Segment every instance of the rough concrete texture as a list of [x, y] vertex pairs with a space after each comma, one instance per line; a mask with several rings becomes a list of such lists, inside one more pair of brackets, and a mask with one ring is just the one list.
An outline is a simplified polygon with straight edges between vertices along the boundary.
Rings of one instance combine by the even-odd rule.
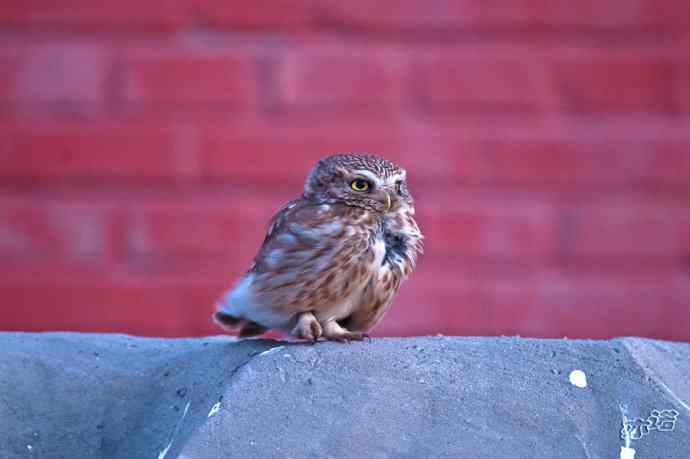
[[[407, 339], [383, 339], [351, 344], [321, 343], [314, 345], [258, 340], [236, 342], [228, 338], [162, 340], [115, 335], [0, 333], [0, 458], [172, 458], [265, 457], [288, 458], [361, 457], [546, 458], [621, 458], [623, 414], [627, 415], [636, 459], [690, 459], [690, 345], [631, 338], [606, 341], [535, 340], [531, 339], [431, 337]], [[572, 370], [581, 370], [586, 376], [587, 387], [578, 387], [569, 381]]]

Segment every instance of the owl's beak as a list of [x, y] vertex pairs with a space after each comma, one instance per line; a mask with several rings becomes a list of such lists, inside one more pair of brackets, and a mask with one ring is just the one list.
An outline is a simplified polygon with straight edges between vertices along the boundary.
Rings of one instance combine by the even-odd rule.
[[396, 202], [396, 195], [392, 191], [379, 188], [376, 194], [375, 199], [382, 204], [383, 209], [382, 212], [387, 213], [392, 209]]

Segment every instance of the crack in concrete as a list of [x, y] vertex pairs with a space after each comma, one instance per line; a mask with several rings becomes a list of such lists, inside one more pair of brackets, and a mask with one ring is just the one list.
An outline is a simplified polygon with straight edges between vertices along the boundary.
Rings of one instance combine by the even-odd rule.
[[649, 365], [639, 357], [635, 349], [635, 343], [624, 342], [623, 346], [633, 362], [642, 370], [644, 374], [650, 378], [661, 390], [664, 393], [690, 413], [690, 406], [676, 395], [674, 391], [669, 388], [667, 384], [663, 381]]

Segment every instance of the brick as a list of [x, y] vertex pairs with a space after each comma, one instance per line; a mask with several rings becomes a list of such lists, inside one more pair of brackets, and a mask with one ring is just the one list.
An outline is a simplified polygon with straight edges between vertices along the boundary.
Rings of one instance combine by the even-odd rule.
[[564, 234], [561, 249], [564, 255], [586, 257], [618, 257], [622, 258], [647, 257], [671, 257], [682, 259], [690, 255], [690, 215], [685, 202], [669, 202], [615, 198], [601, 199], [589, 202], [568, 204], [563, 216]]
[[[0, 3], [0, 23], [14, 25], [56, 26], [75, 27], [94, 29], [100, 26], [129, 28], [142, 27], [171, 28], [182, 23], [192, 10], [189, 2], [170, 0], [153, 0], [144, 3], [128, 0], [110, 4], [97, 4], [83, 0], [73, 0], [67, 5], [46, 0], [7, 0]], [[131, 13], [136, 10], [136, 14]]]
[[16, 314], [3, 314], [5, 319], [0, 318], [0, 328], [4, 329], [37, 331], [56, 330], [69, 330], [99, 332], [118, 332], [148, 335], [181, 336], [218, 334], [219, 330], [210, 319], [216, 300], [236, 279], [223, 270], [191, 270], [189, 265], [179, 270], [124, 270], [115, 265], [105, 269], [98, 269], [56, 258], [37, 265], [7, 265], [4, 259], [0, 259], [0, 292], [7, 295], [5, 304], [14, 306]]
[[19, 68], [19, 61], [16, 57], [6, 56], [0, 56], [0, 100], [7, 101], [14, 99], [14, 88]]
[[34, 197], [0, 199], [0, 258], [25, 263], [41, 263], [55, 258], [100, 265], [109, 258], [114, 235], [111, 233], [112, 215], [108, 210], [84, 202], [47, 200]]
[[445, 57], [447, 58], [420, 59], [417, 65], [421, 100], [433, 110], [451, 109], [468, 110], [537, 111], [548, 107], [550, 103], [549, 96], [543, 86], [543, 77], [542, 68], [539, 62], [525, 58], [459, 57]]
[[[78, 287], [59, 285], [2, 286], [2, 291], [7, 301], [3, 302], [1, 327], [5, 330], [37, 331], [70, 330], [89, 332], [110, 332], [160, 336], [187, 336], [190, 329], [196, 330], [198, 325], [191, 325], [188, 318], [196, 316], [192, 323], [200, 322], [201, 314], [192, 314], [194, 307], [198, 312], [205, 311], [206, 321], [210, 322], [209, 318], [212, 311], [211, 295], [208, 291], [203, 295], [208, 301], [189, 302], [190, 298], [199, 296], [193, 289], [156, 287], [141, 285], [129, 286], [103, 282], [93, 285], [86, 285]], [[24, 312], [16, 315], [17, 308]]]
[[653, 153], [647, 155], [646, 173], [640, 174], [644, 183], [671, 183], [686, 186], [690, 184], [690, 142], [671, 142], [649, 148]]
[[59, 103], [76, 104], [104, 105], [107, 94], [107, 84], [109, 57], [106, 51], [98, 46], [62, 44], [25, 47], [6, 54], [0, 58], [0, 83], [2, 88], [0, 94], [4, 99], [15, 102]]
[[130, 257], [177, 257], [186, 263], [193, 260], [232, 259], [240, 259], [245, 269], [249, 266], [264, 237], [269, 219], [288, 199], [262, 199], [237, 197], [222, 200], [206, 198], [166, 200], [143, 200], [126, 206], [125, 233], [126, 249]]
[[618, 276], [614, 273], [587, 275], [550, 275], [547, 282], [539, 285], [538, 310], [547, 311], [553, 316], [537, 326], [530, 327], [532, 333], [544, 334], [554, 332], [551, 330], [565, 328], [569, 337], [582, 337], [605, 338], [623, 335], [645, 336], [666, 339], [676, 339], [690, 334], [690, 322], [681, 311], [687, 310], [690, 290], [679, 272], [677, 276], [671, 276], [665, 280], [656, 275], [648, 276]]
[[306, 50], [290, 54], [278, 65], [278, 77], [279, 98], [282, 105], [289, 109], [346, 109], [367, 108], [379, 111], [401, 107], [406, 91], [405, 69], [401, 57], [393, 52], [366, 52], [358, 50], [325, 50], [319, 51]]
[[[197, 273], [189, 270], [171, 271], [123, 271], [115, 267], [107, 270], [96, 270], [55, 260], [35, 266], [9, 267], [0, 259], [0, 291], [7, 301], [0, 305], [0, 328], [7, 330], [37, 331], [66, 330], [97, 332], [115, 332], [159, 336], [204, 336], [221, 333], [210, 319], [216, 301], [235, 279], [223, 271]], [[12, 305], [15, 313], [9, 315], [9, 309], [3, 309], [3, 305]]]
[[[174, 285], [156, 280], [123, 280], [103, 278], [77, 286], [52, 282], [33, 282], [29, 284], [0, 284], [0, 290], [7, 300], [0, 305], [0, 328], [6, 331], [32, 331], [36, 332], [61, 330], [107, 333], [124, 333], [149, 336], [179, 337], [216, 335], [225, 333], [211, 320], [215, 302], [224, 288], [223, 284], [207, 283], [203, 285]], [[273, 331], [268, 337], [278, 338], [282, 335]]]
[[[391, 308], [381, 322], [371, 332], [371, 336], [414, 336], [444, 334], [451, 335], [457, 334], [447, 324], [446, 319], [450, 313], [448, 303], [440, 303], [428, 298], [421, 299], [416, 296], [409, 296], [404, 293], [400, 293]], [[465, 304], [458, 301], [454, 304]]]
[[319, 1], [317, 13], [321, 22], [346, 27], [370, 29], [437, 30], [459, 29], [520, 30], [551, 30], [555, 28], [570, 29], [661, 29], [665, 27], [681, 27], [690, 23], [690, 8], [681, 0], [674, 0], [660, 4], [652, 0], [619, 0], [603, 3], [592, 0], [586, 0], [575, 3], [564, 0], [537, 3], [529, 0], [510, 0], [489, 5], [479, 0], [465, 0], [450, 2], [442, 0], [421, 3], [410, 0], [386, 0], [373, 3], [361, 0], [344, 3], [336, 0]]
[[275, 186], [287, 183], [295, 193], [299, 193], [309, 171], [320, 158], [329, 154], [345, 152], [373, 152], [395, 161], [405, 162], [402, 150], [403, 140], [398, 132], [385, 126], [376, 127], [352, 126], [344, 122], [338, 122], [333, 125], [322, 124], [318, 130], [310, 126], [281, 126], [259, 123], [251, 123], [230, 128], [208, 126], [204, 129], [201, 142], [200, 156], [205, 175], [210, 178], [218, 178], [242, 182], [255, 182]]
[[68, 123], [46, 124], [39, 122], [26, 125], [6, 125], [1, 128], [6, 134], [5, 140], [0, 142], [0, 177], [11, 178], [26, 178], [46, 180], [100, 180], [105, 178], [168, 179], [187, 177], [196, 173], [194, 163], [187, 159], [194, 151], [187, 151], [177, 143], [178, 137], [168, 128], [148, 124], [140, 125], [86, 125]]
[[558, 244], [558, 214], [556, 205], [541, 196], [516, 198], [510, 193], [474, 194], [448, 190], [443, 194], [418, 192], [416, 202], [420, 221], [427, 239], [426, 246], [431, 253], [464, 256], [515, 258], [519, 257], [547, 257], [555, 254]]
[[[0, 24], [47, 26], [59, 26], [92, 30], [101, 27], [127, 29], [173, 30], [198, 23], [211, 24], [215, 26], [249, 28], [288, 27], [306, 26], [313, 20], [309, 1], [280, 0], [276, 1], [261, 0], [239, 6], [236, 2], [220, 2], [216, 0], [154, 0], [144, 3], [127, 0], [112, 5], [98, 5], [82, 0], [72, 0], [68, 8], [43, 0], [20, 1], [16, 0], [9, 0], [0, 4]], [[137, 15], [131, 14], [136, 9]]]
[[250, 56], [240, 55], [206, 55], [179, 53], [157, 54], [156, 53], [134, 53], [125, 60], [125, 97], [127, 102], [134, 105], [174, 107], [181, 104], [192, 105], [204, 105], [216, 107], [247, 108], [255, 102], [258, 94], [257, 79], [253, 60]]
[[[311, 167], [323, 156], [322, 152], [329, 151], [326, 147], [328, 140], [316, 141], [293, 139], [282, 141], [269, 135], [263, 138], [252, 138], [238, 134], [217, 133], [207, 136], [202, 144], [201, 155], [206, 176], [214, 178], [226, 178], [241, 181], [251, 181], [270, 182], [276, 180], [289, 182], [298, 190], [299, 184], [304, 181]], [[227, 151], [239, 151], [242, 155], [228, 155]]]
[[433, 333], [483, 335], [515, 335], [557, 338], [565, 336], [572, 338], [609, 338], [626, 334], [664, 339], [685, 339], [690, 333], [690, 321], [683, 312], [690, 303], [690, 290], [682, 270], [644, 271], [620, 273], [619, 269], [609, 270], [588, 266], [584, 271], [567, 269], [554, 265], [544, 265], [535, 269], [527, 269], [503, 263], [500, 270], [489, 269], [471, 259], [464, 259], [461, 263], [443, 264], [439, 262], [420, 269], [403, 288], [390, 313], [377, 330], [378, 334], [404, 335], [408, 332], [426, 334]]
[[615, 187], [635, 185], [686, 187], [690, 185], [690, 143], [686, 140], [660, 139], [616, 139], [609, 135], [590, 140], [572, 139], [567, 137], [547, 139], [541, 139], [535, 134], [531, 140], [496, 138], [449, 140], [447, 149], [439, 160], [446, 163], [445, 175], [450, 179], [460, 179], [474, 182], [511, 184], [520, 188], [541, 184], [551, 184], [574, 187], [579, 187], [594, 184]]
[[[583, 271], [548, 265], [528, 269], [503, 264], [500, 270], [464, 258], [460, 264], [427, 263], [404, 285], [391, 310], [374, 333], [379, 336], [418, 334], [519, 334], [526, 336], [585, 338], [604, 338], [626, 334], [685, 341], [690, 334], [690, 320], [686, 315], [690, 292], [683, 269], [650, 270], [641, 265], [638, 270], [612, 271], [589, 266]], [[64, 329], [90, 331], [112, 331], [152, 335], [176, 336], [205, 335], [219, 332], [208, 320], [215, 300], [229, 284], [220, 273], [210, 277], [208, 273], [182, 272], [173, 275], [153, 272], [122, 274], [52, 268], [44, 266], [35, 272], [0, 274], [0, 291], [14, 312], [0, 315], [0, 328], [7, 330], [45, 330]], [[61, 314], [53, 314], [58, 306]]]
[[283, 0], [275, 1], [262, 0], [238, 7], [235, 3], [212, 0], [179, 1], [169, 0], [155, 0], [142, 4], [128, 0], [108, 5], [99, 5], [83, 0], [72, 0], [68, 8], [43, 0], [7, 0], [0, 5], [0, 24], [75, 27], [92, 29], [102, 27], [130, 29], [135, 28], [175, 29], [199, 21], [225, 27], [253, 28], [286, 27], [330, 27], [364, 29], [446, 30], [451, 29], [543, 29], [556, 28], [661, 29], [665, 27], [681, 27], [690, 23], [690, 10], [682, 0], [667, 1], [662, 4], [650, 0], [610, 1], [605, 4], [591, 0], [574, 3], [561, 0], [537, 4], [526, 0], [511, 0], [488, 6], [478, 0], [464, 0], [453, 2], [436, 0], [422, 4], [409, 0], [389, 0], [373, 3], [360, 0], [344, 3], [333, 0], [315, 2], [306, 0], [294, 1]]
[[670, 113], [678, 110], [676, 98], [676, 69], [670, 61], [659, 59], [628, 58], [612, 56], [604, 58], [555, 60], [547, 64], [549, 84], [553, 87], [560, 105], [565, 111], [616, 113], [643, 113], [647, 112]]
[[473, 1], [450, 2], [438, 1], [422, 4], [414, 1], [396, 0], [387, 0], [374, 3], [363, 1], [356, 1], [346, 4], [336, 1], [329, 1], [320, 2], [318, 13], [320, 21], [327, 24], [336, 24], [344, 26], [372, 29], [385, 28], [439, 28], [460, 27], [470, 25], [479, 21], [480, 6], [479, 2]]
[[517, 189], [529, 190], [533, 187], [573, 189], [583, 186], [594, 186], [611, 190], [634, 186], [665, 189], [687, 188], [690, 183], [690, 144], [682, 126], [668, 130], [664, 125], [650, 126], [634, 122], [593, 125], [576, 123], [566, 126], [532, 122], [516, 125], [510, 123], [487, 126], [484, 119], [475, 126], [457, 127], [457, 123], [447, 126], [440, 122], [412, 129], [404, 123], [362, 122], [338, 119], [320, 121], [318, 131], [309, 123], [291, 123], [248, 122], [230, 126], [209, 124], [203, 128], [200, 140], [200, 159], [206, 177], [246, 183], [269, 183], [275, 186], [289, 182], [292, 189], [301, 185], [307, 172], [317, 159], [329, 153], [348, 151], [377, 153], [398, 162], [406, 168], [414, 191], [429, 184], [508, 185]]
[[243, 3], [240, 7], [237, 3], [229, 2], [222, 2], [215, 0], [201, 0], [195, 2], [198, 15], [208, 22], [217, 26], [247, 28], [280, 28], [287, 27], [292, 28], [309, 26], [313, 21], [313, 15], [311, 9], [312, 2], [307, 0], [259, 0], [248, 3]]

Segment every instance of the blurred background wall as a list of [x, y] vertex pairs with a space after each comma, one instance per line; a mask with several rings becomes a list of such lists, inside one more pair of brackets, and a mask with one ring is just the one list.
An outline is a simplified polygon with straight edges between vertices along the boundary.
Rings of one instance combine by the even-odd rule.
[[515, 334], [545, 337], [604, 337], [629, 334], [690, 341], [690, 2], [683, 0], [424, 1], [232, 0], [69, 1], [5, 0], [0, 5], [0, 329], [110, 331], [169, 336], [217, 333], [209, 318], [215, 299], [245, 271], [262, 239], [267, 220], [280, 205], [298, 194], [309, 167], [323, 154], [342, 151], [374, 151], [407, 167], [428, 249], [376, 334]]

